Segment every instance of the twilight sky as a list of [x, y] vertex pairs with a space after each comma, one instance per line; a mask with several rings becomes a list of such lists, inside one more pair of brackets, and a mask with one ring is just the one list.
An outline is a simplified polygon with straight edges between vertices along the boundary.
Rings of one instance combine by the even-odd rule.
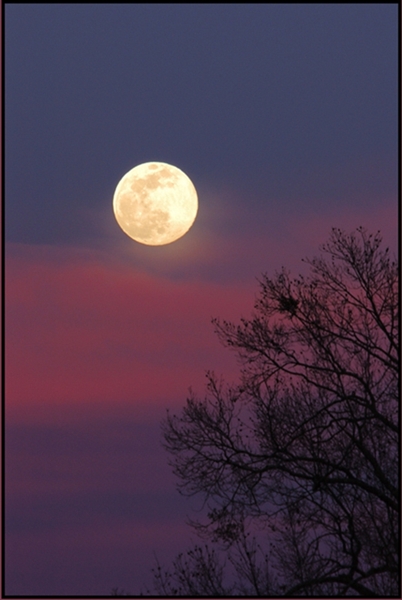
[[[116, 585], [136, 594], [151, 584], [155, 554], [163, 565], [196, 538], [184, 521], [196, 504], [179, 496], [161, 444], [160, 423], [168, 408], [177, 412], [184, 404], [190, 386], [202, 396], [207, 368], [236, 382], [237, 360], [214, 336], [211, 316], [235, 321], [250, 314], [258, 287], [256, 277], [287, 266], [295, 276], [305, 268], [300, 259], [317, 254], [334, 226], [350, 231], [361, 225], [372, 231], [381, 230], [386, 244], [397, 250], [397, 4], [361, 4], [184, 4], [5, 4], [6, 448], [6, 527], [5, 592], [18, 595], [108, 595]], [[112, 212], [112, 196], [119, 179], [135, 165], [154, 160], [175, 164], [191, 178], [199, 194], [199, 214], [190, 232], [174, 244], [153, 248], [131, 241], [118, 226]]]

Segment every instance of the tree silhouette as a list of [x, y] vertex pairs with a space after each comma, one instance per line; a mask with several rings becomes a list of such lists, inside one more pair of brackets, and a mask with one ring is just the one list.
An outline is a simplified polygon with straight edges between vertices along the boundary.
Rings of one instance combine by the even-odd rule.
[[360, 228], [350, 235], [334, 228], [319, 257], [307, 261], [311, 275], [292, 279], [285, 269], [271, 278], [263, 274], [251, 319], [241, 319], [240, 324], [214, 320], [216, 331], [223, 344], [237, 353], [241, 367], [240, 383], [230, 387], [209, 372], [206, 398], [200, 400], [192, 392], [179, 416], [168, 414], [163, 426], [164, 442], [182, 494], [203, 496], [208, 511], [204, 521], [190, 521], [200, 535], [221, 549], [229, 567], [230, 584], [225, 583], [224, 564], [211, 546], [198, 546], [177, 558], [171, 571], [154, 570], [156, 592], [165, 595], [395, 596], [399, 598], [399, 484], [398, 455], [399, 423], [398, 270], [387, 249], [382, 251], [380, 233], [373, 235]]

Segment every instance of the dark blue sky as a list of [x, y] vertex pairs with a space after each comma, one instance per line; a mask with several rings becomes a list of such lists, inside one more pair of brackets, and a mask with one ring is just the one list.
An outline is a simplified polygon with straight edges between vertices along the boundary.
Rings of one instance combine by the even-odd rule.
[[[259, 274], [287, 267], [295, 275], [307, 265], [301, 259], [315, 254], [335, 226], [352, 232], [358, 225], [383, 232], [384, 242], [395, 251], [397, 239], [398, 95], [398, 4], [60, 4], [5, 4], [6, 372], [6, 593], [20, 595], [108, 595], [116, 585], [137, 593], [151, 584], [155, 553], [164, 566], [195, 537], [185, 522], [195, 514], [178, 494], [160, 438], [160, 422], [168, 409], [176, 413], [185, 403], [189, 387], [203, 396], [207, 368], [235, 383], [239, 374], [236, 358], [219, 345], [210, 322], [212, 316], [236, 322], [252, 311]], [[175, 243], [157, 247], [141, 245], [128, 238], [116, 223], [112, 209], [113, 192], [122, 175], [138, 164], [155, 160], [170, 163], [183, 170], [192, 179], [199, 196], [199, 213], [189, 232]]]
[[[257, 215], [266, 206], [281, 205], [284, 211], [324, 211], [333, 201], [340, 205], [374, 203], [378, 194], [394, 196], [396, 192], [397, 138], [397, 4], [367, 4], [167, 5], [127, 4], [20, 4], [6, 6], [6, 129], [7, 239], [18, 242], [47, 243], [79, 243], [102, 235], [82, 219], [82, 208], [107, 208], [116, 183], [125, 172], [140, 162], [159, 160], [180, 166], [200, 186], [235, 188], [247, 209]], [[200, 203], [209, 201], [201, 195]]]

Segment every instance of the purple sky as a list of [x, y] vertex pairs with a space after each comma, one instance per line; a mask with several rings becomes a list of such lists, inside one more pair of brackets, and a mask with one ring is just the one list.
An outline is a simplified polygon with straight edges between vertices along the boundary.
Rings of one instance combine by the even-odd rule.
[[[6, 523], [5, 592], [17, 595], [108, 595], [116, 585], [137, 594], [151, 584], [155, 553], [164, 565], [197, 538], [184, 521], [198, 503], [180, 498], [161, 443], [160, 422], [168, 408], [177, 412], [184, 405], [189, 387], [203, 395], [207, 368], [236, 382], [237, 358], [219, 345], [210, 322], [213, 316], [235, 321], [251, 312], [258, 287], [256, 278], [286, 266], [296, 275], [306, 269], [300, 259], [314, 255], [329, 236], [331, 227], [381, 229], [386, 244], [396, 251], [397, 243], [398, 6], [394, 4], [147, 5], [143, 4], [9, 4], [5, 6], [6, 244], [6, 404], [5, 511]], [[112, 196], [117, 183], [130, 168], [153, 159], [176, 165], [191, 178], [199, 194], [199, 215], [188, 234], [170, 246], [148, 247], [130, 240], [117, 225], [112, 212]]]

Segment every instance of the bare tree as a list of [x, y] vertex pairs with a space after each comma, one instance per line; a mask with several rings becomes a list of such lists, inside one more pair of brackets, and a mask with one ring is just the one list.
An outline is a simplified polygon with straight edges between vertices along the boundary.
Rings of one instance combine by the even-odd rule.
[[157, 561], [157, 567], [153, 570], [155, 587], [158, 594], [164, 596], [181, 596], [185, 595], [196, 596], [222, 596], [231, 595], [232, 591], [232, 587], [226, 587], [224, 583], [223, 570], [224, 567], [213, 549], [207, 547], [196, 546], [185, 554], [182, 553], [177, 556], [173, 564], [173, 572], [164, 571]]
[[[335, 228], [320, 257], [308, 261], [310, 276], [291, 279], [286, 269], [271, 278], [263, 274], [252, 317], [237, 324], [214, 320], [218, 336], [224, 345], [235, 350], [241, 365], [240, 383], [229, 387], [209, 372], [207, 396], [202, 400], [191, 394], [180, 416], [168, 415], [163, 424], [164, 440], [182, 494], [201, 494], [208, 508], [204, 522], [192, 522], [198, 533], [224, 549], [236, 576], [229, 588], [223, 584], [223, 567], [208, 547], [176, 560], [172, 572], [158, 573], [160, 593], [197, 595], [376, 596], [399, 596], [399, 479], [398, 460], [399, 420], [398, 270], [387, 249], [381, 249], [381, 234], [371, 235], [361, 228], [349, 235]], [[253, 531], [259, 538], [261, 548], [253, 538]]]
[[115, 597], [130, 596], [130, 592], [127, 591], [123, 589], [119, 589], [118, 587], [114, 587], [111, 592], [111, 596]]

